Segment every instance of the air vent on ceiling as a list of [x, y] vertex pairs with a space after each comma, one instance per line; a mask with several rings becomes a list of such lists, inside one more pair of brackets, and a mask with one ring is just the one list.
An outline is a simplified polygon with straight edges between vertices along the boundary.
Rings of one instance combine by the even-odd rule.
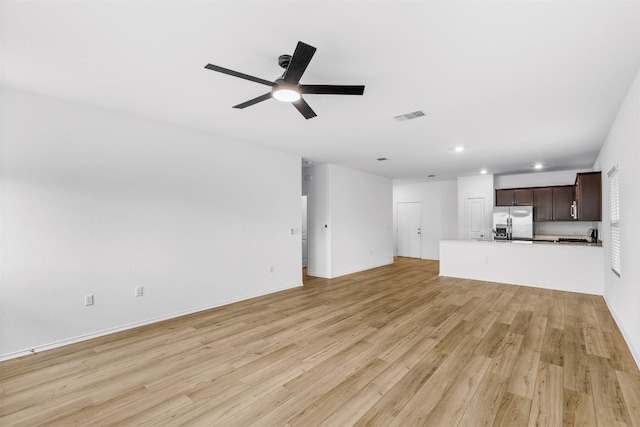
[[424, 112], [420, 110], [396, 116], [392, 117], [398, 121], [402, 121], [414, 119], [416, 118], [425, 116]]

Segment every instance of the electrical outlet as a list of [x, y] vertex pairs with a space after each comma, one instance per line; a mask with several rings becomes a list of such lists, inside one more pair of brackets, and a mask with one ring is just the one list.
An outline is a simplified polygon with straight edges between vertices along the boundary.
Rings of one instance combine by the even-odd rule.
[[274, 266], [270, 266], [269, 271], [271, 273], [275, 272], [274, 271]]
[[135, 295], [136, 297], [140, 297], [143, 296], [143, 287], [141, 286], [135, 288]]
[[85, 295], [84, 300], [84, 305], [86, 306], [90, 306], [94, 304], [94, 295], [92, 294], [90, 295]]

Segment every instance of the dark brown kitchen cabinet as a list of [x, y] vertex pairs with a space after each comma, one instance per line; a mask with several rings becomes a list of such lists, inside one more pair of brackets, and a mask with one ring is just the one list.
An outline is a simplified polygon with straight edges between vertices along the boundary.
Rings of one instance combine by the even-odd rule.
[[514, 201], [513, 190], [510, 189], [506, 190], [495, 190], [495, 200], [496, 206], [509, 206], [513, 205]]
[[574, 186], [556, 186], [552, 187], [541, 187], [533, 189], [534, 195], [534, 221], [542, 222], [547, 221], [573, 221], [572, 214], [572, 207], [574, 191]]
[[553, 196], [552, 187], [541, 187], [534, 189], [534, 221], [542, 222], [545, 221], [553, 221]]
[[573, 221], [572, 212], [572, 206], [574, 198], [574, 186], [563, 186], [559, 187], [552, 187], [553, 191], [553, 221]]
[[534, 201], [533, 188], [520, 188], [518, 189], [508, 189], [496, 190], [495, 196], [496, 206], [532, 206]]
[[577, 173], [576, 180], [575, 192], [577, 207], [577, 216], [579, 221], [601, 221], [602, 190], [601, 189], [601, 172], [591, 172], [587, 173]]

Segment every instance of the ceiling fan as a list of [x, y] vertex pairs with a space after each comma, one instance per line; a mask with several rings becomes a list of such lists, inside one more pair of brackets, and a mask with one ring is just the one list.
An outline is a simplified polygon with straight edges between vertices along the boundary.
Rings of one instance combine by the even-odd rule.
[[299, 41], [293, 55], [279, 55], [278, 64], [285, 69], [283, 74], [273, 82], [211, 64], [207, 64], [205, 68], [272, 87], [270, 92], [232, 107], [234, 108], [243, 109], [273, 97], [278, 100], [292, 103], [297, 110], [307, 119], [314, 118], [316, 114], [302, 97], [303, 94], [363, 95], [365, 85], [305, 85], [298, 82], [305, 71], [315, 52], [316, 48]]

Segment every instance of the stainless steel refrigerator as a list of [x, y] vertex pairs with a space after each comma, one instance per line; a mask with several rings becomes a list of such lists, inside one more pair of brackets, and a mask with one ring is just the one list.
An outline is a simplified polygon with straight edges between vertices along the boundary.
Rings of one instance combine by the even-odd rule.
[[511, 207], [495, 207], [493, 214], [493, 226], [494, 240], [532, 241], [533, 237], [533, 206], [513, 206]]

